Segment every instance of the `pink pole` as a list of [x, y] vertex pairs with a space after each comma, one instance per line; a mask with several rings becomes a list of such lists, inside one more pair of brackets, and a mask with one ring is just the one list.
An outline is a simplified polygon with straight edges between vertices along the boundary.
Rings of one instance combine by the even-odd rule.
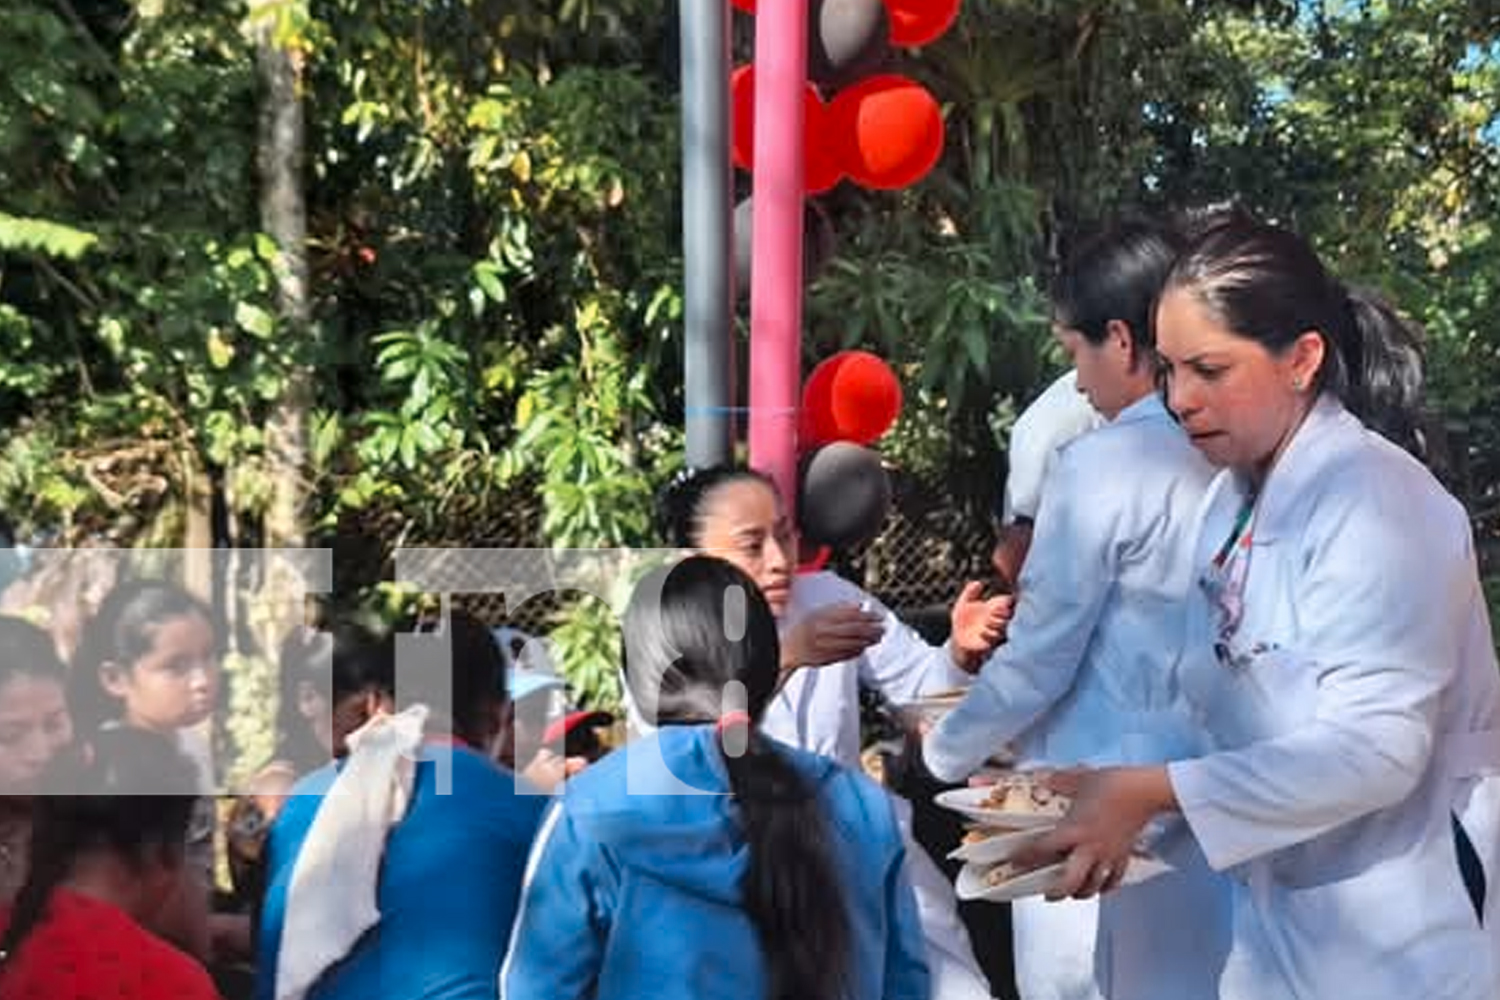
[[755, 106], [749, 415], [750, 465], [768, 474], [776, 483], [790, 512], [796, 501], [796, 447], [802, 313], [804, 171], [803, 166], [804, 93], [806, 77], [807, 17], [805, 0], [759, 0], [756, 13], [755, 60]]

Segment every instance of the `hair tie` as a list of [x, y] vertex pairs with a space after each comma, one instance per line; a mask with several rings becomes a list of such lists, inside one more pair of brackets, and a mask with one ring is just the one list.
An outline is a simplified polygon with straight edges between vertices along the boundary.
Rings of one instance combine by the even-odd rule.
[[717, 733], [722, 734], [732, 726], [742, 724], [748, 727], [753, 722], [748, 712], [741, 710], [734, 710], [722, 714], [718, 720], [716, 727]]

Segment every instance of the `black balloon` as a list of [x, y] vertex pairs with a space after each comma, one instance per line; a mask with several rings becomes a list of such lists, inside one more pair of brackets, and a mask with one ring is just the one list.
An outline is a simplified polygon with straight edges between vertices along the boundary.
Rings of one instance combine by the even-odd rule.
[[[832, 223], [825, 211], [813, 201], [806, 201], [804, 205], [803, 236], [803, 284], [810, 284], [837, 248]], [[733, 215], [733, 261], [734, 292], [737, 298], [749, 297], [751, 282], [753, 198], [747, 197], [736, 206]]]
[[850, 442], [833, 442], [820, 448], [805, 460], [799, 487], [798, 518], [804, 538], [811, 543], [845, 549], [867, 542], [879, 533], [889, 512], [892, 494], [890, 481], [877, 452]]
[[807, 75], [814, 83], [836, 89], [868, 74], [881, 64], [889, 51], [889, 16], [884, 0], [812, 0], [808, 4], [809, 20], [807, 36], [808, 54]]

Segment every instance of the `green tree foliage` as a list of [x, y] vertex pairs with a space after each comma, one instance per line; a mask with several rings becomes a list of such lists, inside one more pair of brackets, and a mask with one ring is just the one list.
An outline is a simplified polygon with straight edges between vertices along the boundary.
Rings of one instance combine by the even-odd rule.
[[[23, 528], [77, 540], [186, 501], [194, 469], [209, 469], [222, 485], [243, 545], [269, 500], [265, 423], [301, 366], [314, 372], [310, 437], [313, 540], [376, 538], [382, 554], [398, 543], [512, 544], [517, 500], [540, 500], [540, 542], [581, 547], [650, 545], [653, 488], [680, 459], [681, 377], [676, 6], [663, 0], [277, 0], [261, 5], [296, 58], [305, 91], [312, 331], [291, 337], [276, 319], [273, 243], [259, 232], [256, 119], [262, 96], [246, 5], [207, 0], [11, 0], [0, 39], [0, 503]], [[886, 195], [842, 187], [824, 198], [838, 248], [809, 293], [806, 365], [850, 345], [878, 351], [902, 373], [909, 404], [883, 451], [904, 467], [943, 484], [978, 523], [993, 501], [1008, 422], [1060, 364], [1048, 338], [1044, 289], [1052, 266], [1081, 232], [1120, 210], [1162, 211], [1233, 198], [1309, 233], [1342, 274], [1383, 286], [1430, 331], [1434, 395], [1462, 457], [1454, 479], [1490, 538], [1500, 511], [1497, 200], [1500, 13], [1493, 3], [1227, 0], [967, 0], [957, 26], [927, 50], [898, 53], [892, 67], [926, 82], [944, 104], [948, 141], [940, 166], [914, 189]], [[608, 616], [591, 604], [560, 620], [564, 663], [590, 696], [613, 698], [615, 637]], [[367, 597], [375, 570], [336, 584]]]

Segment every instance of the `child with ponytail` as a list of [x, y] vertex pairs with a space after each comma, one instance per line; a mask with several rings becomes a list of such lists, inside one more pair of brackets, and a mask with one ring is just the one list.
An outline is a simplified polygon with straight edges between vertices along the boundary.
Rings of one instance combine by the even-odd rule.
[[502, 977], [502, 994], [511, 1000], [653, 996], [671, 1000], [927, 999], [929, 988], [922, 936], [906, 874], [903, 842], [887, 797], [871, 781], [825, 758], [790, 748], [759, 732], [758, 721], [776, 687], [780, 657], [775, 618], [751, 578], [724, 561], [696, 555], [641, 582], [625, 615], [625, 672], [633, 699], [659, 721], [660, 730], [610, 755], [570, 782], [567, 794], [550, 815], [533, 851], [529, 884]]

